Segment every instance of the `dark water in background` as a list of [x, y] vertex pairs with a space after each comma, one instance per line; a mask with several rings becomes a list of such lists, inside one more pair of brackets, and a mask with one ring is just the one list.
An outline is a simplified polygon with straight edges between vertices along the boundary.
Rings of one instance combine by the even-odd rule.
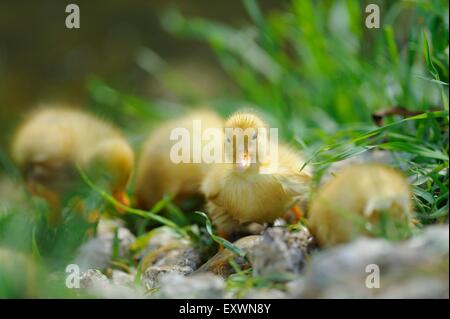
[[[90, 75], [98, 75], [109, 84], [126, 92], [150, 98], [157, 98], [162, 94], [147, 73], [137, 66], [135, 56], [137, 50], [143, 46], [153, 50], [176, 68], [185, 69], [191, 76], [199, 78], [198, 85], [216, 82], [218, 87], [228, 81], [206, 45], [173, 37], [162, 29], [159, 21], [161, 13], [168, 8], [175, 7], [188, 17], [204, 17], [236, 25], [244, 24], [249, 18], [241, 2], [237, 0], [228, 1], [186, 0], [167, 1], [159, 0], [143, 1], [131, 0], [36, 1], [0, 0], [0, 146], [5, 147], [8, 143], [12, 132], [17, 123], [36, 102], [55, 99], [83, 104], [86, 100], [86, 78]], [[65, 29], [65, 6], [71, 2], [80, 5], [81, 29]], [[274, 0], [261, 2], [262, 9], [267, 10], [280, 3]], [[214, 90], [207, 89], [208, 93], [214, 94]]]

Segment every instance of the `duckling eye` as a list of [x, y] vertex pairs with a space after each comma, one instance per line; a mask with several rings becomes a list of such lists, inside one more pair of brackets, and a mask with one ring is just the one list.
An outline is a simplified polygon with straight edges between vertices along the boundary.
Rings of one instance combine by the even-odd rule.
[[226, 140], [228, 143], [231, 143], [231, 141], [230, 137], [227, 137]]
[[256, 132], [254, 135], [253, 133], [252, 140], [256, 140], [257, 136]]

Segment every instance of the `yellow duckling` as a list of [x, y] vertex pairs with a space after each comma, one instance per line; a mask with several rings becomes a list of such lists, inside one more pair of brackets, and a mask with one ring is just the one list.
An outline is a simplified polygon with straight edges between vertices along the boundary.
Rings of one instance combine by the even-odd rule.
[[[309, 185], [311, 174], [308, 167], [301, 169], [304, 164], [304, 160], [297, 152], [285, 145], [277, 143], [278, 153], [276, 157], [265, 157], [258, 150], [264, 145], [270, 145], [268, 134], [264, 134], [260, 129], [268, 129], [267, 124], [256, 114], [252, 112], [236, 112], [225, 122], [225, 154], [232, 159], [231, 163], [226, 163], [214, 166], [206, 176], [202, 184], [202, 191], [207, 200], [207, 211], [219, 232], [223, 236], [228, 237], [243, 224], [251, 222], [263, 223], [272, 222], [276, 219], [285, 215], [288, 210], [294, 207], [297, 203], [305, 201], [308, 194]], [[229, 129], [240, 129], [248, 133], [243, 135], [239, 144], [238, 139], [239, 135]], [[270, 170], [264, 170], [271, 166], [277, 160], [277, 165]]]
[[[205, 130], [212, 128], [223, 133], [223, 121], [221, 117], [213, 111], [206, 109], [199, 109], [191, 112], [179, 118], [167, 122], [159, 126], [149, 136], [144, 144], [137, 168], [135, 195], [137, 205], [143, 209], [150, 209], [161, 199], [166, 195], [172, 196], [176, 201], [185, 198], [198, 195], [201, 195], [200, 190], [201, 182], [211, 164], [209, 163], [194, 161], [193, 154], [193, 140], [197, 134], [201, 140]], [[190, 153], [186, 161], [182, 162], [174, 162], [171, 156], [174, 145], [179, 142], [175, 139], [171, 139], [171, 135], [175, 129], [184, 129], [190, 139], [189, 143]], [[194, 132], [195, 120], [200, 126], [198, 132]], [[205, 145], [207, 141], [202, 140], [199, 146], [201, 148]]]
[[319, 245], [328, 246], [350, 241], [354, 237], [361, 234], [368, 235], [379, 226], [383, 213], [387, 214], [388, 221], [407, 225], [411, 222], [412, 198], [410, 187], [406, 179], [397, 171], [389, 167], [378, 164], [356, 164], [343, 169], [337, 173], [335, 177], [324, 185], [312, 201], [308, 214], [308, 225]]
[[22, 171], [32, 193], [44, 197], [49, 203], [52, 211], [48, 221], [53, 224], [58, 222], [60, 218], [61, 197], [70, 192], [79, 180], [77, 165], [91, 176], [95, 176], [96, 182], [100, 181], [105, 183], [116, 199], [124, 204], [128, 204], [128, 199], [125, 192], [126, 187], [134, 166], [134, 155], [132, 149], [118, 130], [110, 124], [92, 115], [79, 110], [65, 107], [47, 106], [31, 114], [18, 129], [12, 142], [12, 155], [13, 159]]

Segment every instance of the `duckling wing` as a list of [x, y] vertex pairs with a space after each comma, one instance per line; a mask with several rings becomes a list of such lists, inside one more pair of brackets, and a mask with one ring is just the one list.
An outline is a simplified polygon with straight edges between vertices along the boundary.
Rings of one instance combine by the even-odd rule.
[[212, 168], [211, 168], [204, 178], [201, 185], [201, 191], [207, 200], [216, 201], [220, 198], [220, 193], [224, 186], [224, 182], [226, 179], [228, 171], [227, 166], [219, 164]]
[[299, 199], [302, 198], [306, 198], [309, 190], [309, 186], [311, 177], [309, 174], [287, 174], [277, 173], [279, 174], [274, 174], [274, 178], [278, 181], [287, 195], [295, 197]]

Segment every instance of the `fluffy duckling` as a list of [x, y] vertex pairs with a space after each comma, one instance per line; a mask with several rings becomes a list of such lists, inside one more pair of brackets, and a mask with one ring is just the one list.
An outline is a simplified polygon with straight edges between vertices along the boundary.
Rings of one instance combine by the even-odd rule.
[[[260, 130], [268, 128], [266, 122], [258, 115], [253, 112], [237, 112], [226, 121], [224, 138], [225, 154], [232, 160], [227, 163], [216, 165], [208, 172], [202, 184], [202, 191], [207, 200], [207, 211], [220, 234], [225, 237], [229, 237], [242, 226], [251, 222], [263, 223], [272, 222], [276, 219], [285, 215], [287, 211], [298, 203], [306, 201], [311, 174], [308, 167], [301, 169], [304, 164], [304, 160], [297, 152], [285, 145], [277, 143], [278, 147], [278, 157], [262, 156], [258, 150], [264, 145], [269, 145], [269, 137]], [[236, 131], [231, 133], [230, 129], [251, 129], [240, 140], [244, 142], [238, 143]], [[277, 161], [278, 165], [270, 170], [264, 171]]]
[[124, 204], [129, 204], [125, 191], [126, 187], [134, 166], [134, 155], [132, 149], [118, 130], [110, 124], [90, 114], [72, 108], [53, 106], [47, 106], [31, 114], [18, 129], [12, 143], [12, 155], [13, 159], [22, 171], [32, 193], [43, 197], [50, 203], [51, 211], [49, 222], [54, 224], [60, 220], [60, 211], [61, 199], [72, 190], [79, 180], [77, 165], [91, 176], [95, 176], [95, 181], [100, 182], [110, 190], [115, 198]]
[[[136, 202], [139, 207], [143, 209], [151, 209], [163, 196], [168, 195], [172, 196], [176, 202], [187, 197], [200, 195], [200, 184], [210, 165], [202, 161], [194, 163], [192, 151], [187, 162], [175, 163], [170, 157], [173, 146], [179, 142], [170, 139], [172, 133], [174, 129], [185, 129], [191, 139], [197, 134], [201, 137], [207, 128], [214, 128], [221, 132], [223, 127], [223, 121], [221, 117], [213, 111], [206, 109], [201, 109], [190, 112], [179, 118], [167, 122], [154, 129], [144, 144], [137, 168], [135, 194]], [[201, 127], [199, 131], [194, 134], [194, 121], [200, 121]], [[201, 140], [201, 148], [205, 145], [206, 141]], [[189, 140], [190, 150], [194, 141]]]
[[308, 214], [308, 225], [320, 246], [328, 246], [350, 241], [355, 236], [360, 234], [369, 235], [378, 227], [382, 218], [382, 213], [386, 212], [389, 222], [400, 223], [405, 222], [406, 226], [411, 222], [412, 198], [410, 187], [406, 179], [397, 171], [389, 167], [378, 164], [357, 164], [344, 168], [338, 172], [334, 178], [326, 183], [318, 192], [311, 204]]

